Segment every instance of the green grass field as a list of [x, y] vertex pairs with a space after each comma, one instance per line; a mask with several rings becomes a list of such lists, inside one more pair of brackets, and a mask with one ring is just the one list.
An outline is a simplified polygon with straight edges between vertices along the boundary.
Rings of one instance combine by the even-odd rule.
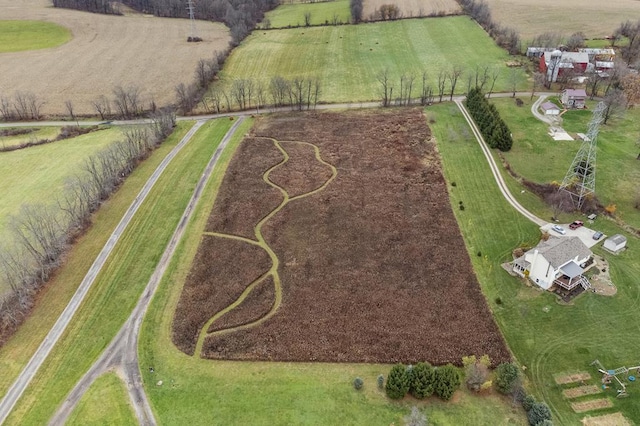
[[[220, 424], [284, 425], [293, 424], [336, 424], [347, 425], [400, 423], [413, 404], [423, 408], [431, 421], [442, 425], [466, 425], [479, 424], [526, 425], [523, 413], [509, 406], [508, 400], [495, 395], [475, 396], [463, 390], [455, 402], [443, 403], [433, 397], [424, 403], [409, 399], [392, 404], [376, 386], [376, 376], [387, 373], [391, 366], [370, 364], [338, 364], [239, 362], [222, 362], [189, 357], [177, 349], [172, 343], [170, 333], [173, 313], [201, 235], [223, 176], [224, 169], [220, 167], [207, 188], [194, 220], [189, 226], [146, 317], [141, 334], [140, 351], [140, 365], [154, 367], [154, 374], [143, 368], [143, 377], [158, 421], [163, 424], [209, 425], [213, 419]], [[362, 392], [355, 392], [351, 383], [356, 376], [364, 378], [365, 386]], [[222, 157], [225, 167], [238, 143], [237, 138]], [[164, 386], [155, 386], [158, 380], [163, 380]]]
[[0, 20], [0, 53], [41, 49], [53, 47], [63, 44], [70, 40], [72, 36], [71, 31], [64, 27], [53, 23], [40, 21], [30, 21]]
[[[279, 76], [286, 78], [318, 78], [321, 83], [320, 102], [350, 102], [379, 100], [380, 84], [375, 77], [386, 68], [395, 87], [394, 94], [398, 94], [400, 75], [414, 74], [413, 97], [420, 97], [422, 71], [427, 71], [429, 80], [435, 93], [437, 76], [440, 70], [450, 70], [454, 65], [463, 67], [467, 74], [461, 77], [456, 88], [457, 93], [467, 92], [466, 78], [477, 65], [488, 65], [499, 68], [501, 72], [494, 91], [507, 90], [509, 69], [504, 65], [509, 58], [505, 51], [497, 47], [489, 36], [475, 23], [467, 17], [457, 17], [413, 19], [365, 24], [264, 31], [255, 31], [230, 55], [225, 64], [218, 87], [229, 88], [234, 79], [250, 79], [261, 82], [267, 88], [272, 77]], [[523, 90], [527, 81], [521, 78]]]
[[[640, 289], [637, 284], [637, 277], [640, 273], [640, 258], [630, 250], [618, 256], [607, 255], [598, 247], [595, 252], [609, 259], [612, 278], [619, 291], [614, 297], [597, 296], [591, 293], [581, 295], [570, 305], [562, 305], [556, 302], [555, 296], [525, 286], [522, 281], [510, 276], [500, 267], [500, 263], [511, 260], [511, 250], [521, 244], [536, 244], [539, 236], [538, 228], [516, 213], [500, 194], [477, 142], [472, 139], [462, 116], [453, 105], [438, 105], [428, 109], [428, 114], [436, 120], [432, 126], [443, 161], [447, 180], [457, 184], [450, 187], [451, 203], [464, 236], [475, 269], [489, 303], [513, 353], [526, 369], [528, 388], [552, 407], [555, 424], [576, 425], [585, 414], [575, 414], [561, 392], [565, 387], [557, 385], [552, 377], [556, 374], [583, 371], [589, 372], [593, 376], [587, 383], [600, 386], [599, 374], [589, 363], [598, 358], [608, 368], [636, 365], [640, 362], [634, 337], [637, 333], [640, 320]], [[613, 408], [588, 413], [594, 415], [620, 411], [633, 422], [640, 423], [640, 386], [632, 383], [628, 388], [630, 396], [625, 399], [615, 399], [616, 389], [610, 389], [597, 396], [611, 399]], [[621, 232], [612, 222], [599, 218], [596, 225], [608, 234]], [[637, 240], [627, 234], [630, 246], [637, 247]], [[509, 183], [513, 192], [520, 187], [511, 179]], [[461, 212], [457, 207], [458, 201], [463, 201], [466, 208]], [[544, 210], [541, 206], [533, 202], [533, 211]], [[527, 198], [520, 201], [529, 206]]]
[[86, 425], [91, 424], [128, 426], [129, 425], [133, 426], [138, 424], [131, 406], [130, 405], [125, 385], [119, 377], [114, 373], [107, 373], [97, 379], [80, 401], [78, 405], [69, 418], [66, 424], [71, 425]]
[[265, 18], [261, 24], [264, 29], [266, 19], [270, 24], [270, 28], [284, 28], [290, 26], [292, 27], [305, 25], [305, 14], [309, 12], [311, 25], [324, 25], [333, 23], [335, 19], [338, 24], [346, 24], [350, 22], [349, 0], [334, 0], [314, 3], [282, 4], [275, 9], [266, 13]]
[[[612, 118], [607, 125], [602, 126], [598, 138], [596, 185], [596, 194], [604, 205], [612, 203], [617, 205], [617, 215], [634, 227], [640, 228], [640, 210], [635, 208], [635, 200], [639, 193], [640, 171], [637, 158], [640, 148], [635, 144], [640, 133], [640, 111], [632, 109], [627, 111], [623, 118]], [[517, 108], [513, 99], [496, 99], [492, 101], [497, 107], [501, 115], [510, 127], [514, 136], [514, 142], [512, 150], [504, 155], [515, 171], [526, 178], [536, 182], [561, 182], [581, 144], [582, 140], [568, 141], [555, 141], [547, 134], [548, 126], [534, 118], [530, 112], [531, 102], [528, 97], [523, 99], [524, 106]], [[595, 102], [589, 102], [590, 110], [569, 111], [563, 115], [563, 127], [571, 134], [587, 132], [587, 125], [592, 117], [592, 112]]]
[[[106, 346], [127, 318], [148, 280], [190, 197], [194, 187], [213, 151], [232, 122], [228, 120], [218, 120], [205, 125], [169, 166], [132, 221], [66, 332], [45, 363], [9, 419], [9, 424], [41, 424], [46, 422], [67, 393]], [[0, 359], [10, 367], [2, 378], [2, 389], [8, 386], [24, 363], [22, 358], [18, 359], [4, 357], [17, 350], [21, 356], [25, 352], [21, 345], [24, 339], [32, 340], [30, 327], [38, 316], [50, 326], [59, 311], [49, 310], [46, 292], [39, 300], [42, 304], [34, 315], [12, 340], [0, 352]], [[125, 184], [132, 182], [133, 187], [122, 188], [116, 196], [124, 190], [125, 208], [139, 191], [140, 177], [145, 181], [149, 170], [139, 170], [136, 178], [130, 177]], [[83, 262], [87, 258], [91, 262], [101, 247], [99, 242], [84, 251], [75, 251], [68, 256], [70, 265], [73, 261]], [[87, 269], [83, 267], [69, 271], [69, 265], [59, 273], [60, 280], [64, 276], [78, 285]], [[161, 156], [176, 143], [188, 128], [185, 123], [181, 123], [178, 131], [155, 153]], [[107, 220], [115, 219], [114, 225], [122, 217], [122, 211], [116, 212], [112, 211]], [[55, 304], [64, 304], [67, 299], [61, 300], [49, 293]], [[102, 230], [102, 245], [108, 236], [108, 231]], [[73, 255], [83, 257], [77, 260]], [[76, 249], [80, 250], [81, 241]]]
[[57, 127], [49, 126], [48, 127], [36, 128], [32, 132], [24, 134], [9, 136], [0, 136], [0, 148], [11, 147], [27, 142], [35, 140], [48, 139], [54, 139], [58, 134], [61, 128]]

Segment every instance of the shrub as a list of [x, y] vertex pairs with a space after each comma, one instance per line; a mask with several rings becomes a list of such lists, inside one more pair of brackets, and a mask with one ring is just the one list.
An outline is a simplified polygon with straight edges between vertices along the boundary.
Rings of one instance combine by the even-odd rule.
[[356, 390], [358, 390], [362, 389], [364, 382], [362, 378], [358, 377], [356, 377], [353, 382], [353, 385]]
[[503, 394], [507, 394], [511, 393], [514, 387], [517, 383], [519, 378], [519, 369], [515, 364], [511, 363], [502, 363], [497, 367], [496, 372], [496, 377], [495, 382], [497, 390]]
[[[486, 382], [489, 375], [489, 369], [490, 361], [489, 357], [485, 355], [479, 361], [475, 356], [463, 357], [462, 360], [465, 370], [466, 384], [469, 389], [478, 392], [481, 390]], [[487, 389], [487, 386], [483, 387]]]
[[379, 389], [383, 389], [384, 387], [384, 377], [381, 373], [377, 378], [377, 385]]
[[522, 406], [525, 411], [527, 412], [531, 410], [531, 408], [535, 405], [537, 401], [533, 395], [527, 395], [522, 402]]
[[386, 386], [385, 388], [387, 396], [392, 399], [399, 399], [404, 397], [409, 390], [410, 386], [410, 378], [406, 367], [402, 364], [395, 364], [392, 368], [387, 378]]
[[453, 395], [453, 393], [457, 390], [461, 383], [460, 375], [457, 368], [450, 364], [435, 369], [434, 393], [441, 398], [448, 401]]
[[551, 420], [551, 412], [547, 404], [543, 402], [535, 403], [527, 413], [528, 420], [530, 425], [534, 426], [540, 424], [546, 420]]
[[428, 363], [419, 362], [412, 370], [410, 392], [415, 398], [422, 399], [429, 396], [433, 393], [435, 376], [433, 367]]

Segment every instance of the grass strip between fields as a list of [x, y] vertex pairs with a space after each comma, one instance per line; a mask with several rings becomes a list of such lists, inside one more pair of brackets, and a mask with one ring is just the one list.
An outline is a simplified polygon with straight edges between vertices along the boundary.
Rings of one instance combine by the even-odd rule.
[[228, 120], [217, 120], [205, 124], [192, 140], [171, 163], [134, 217], [75, 317], [9, 418], [7, 424], [41, 424], [46, 423], [67, 393], [111, 340], [127, 318], [155, 267], [176, 225], [209, 158], [232, 123]]
[[98, 378], [83, 397], [67, 421], [66, 425], [97, 425], [95, 424], [125, 426], [129, 425], [133, 426], [138, 424], [129, 400], [125, 385], [119, 377], [114, 373], [107, 373]]

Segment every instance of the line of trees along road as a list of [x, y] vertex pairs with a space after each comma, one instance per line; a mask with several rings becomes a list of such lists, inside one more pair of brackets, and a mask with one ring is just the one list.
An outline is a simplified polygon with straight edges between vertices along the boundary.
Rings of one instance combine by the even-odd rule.
[[156, 115], [150, 125], [133, 127], [124, 131], [123, 139], [87, 158], [76, 174], [67, 180], [64, 191], [52, 204], [26, 204], [20, 207], [19, 213], [10, 217], [7, 232], [0, 245], [0, 289], [9, 289], [0, 298], [0, 346], [23, 320], [32, 305], [34, 296], [43, 283], [47, 282], [53, 271], [58, 267], [69, 243], [86, 229], [90, 222], [91, 215], [116, 189], [141, 161], [171, 133], [175, 123], [174, 113], [164, 112]]

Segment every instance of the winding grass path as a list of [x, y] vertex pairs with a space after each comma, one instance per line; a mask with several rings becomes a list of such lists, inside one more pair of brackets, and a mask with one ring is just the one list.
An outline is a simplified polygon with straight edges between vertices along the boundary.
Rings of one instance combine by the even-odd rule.
[[[279, 258], [266, 241], [262, 232], [263, 226], [288, 204], [293, 201], [314, 195], [323, 190], [338, 176], [336, 167], [322, 159], [319, 148], [315, 145], [307, 142], [295, 141], [279, 141], [274, 138], [266, 138], [271, 140], [284, 156], [282, 160], [264, 172], [262, 177], [264, 182], [282, 193], [283, 199], [279, 205], [260, 220], [254, 228], [255, 240], [231, 234], [212, 232], [206, 232], [202, 235], [232, 239], [260, 247], [269, 255], [272, 264], [270, 269], [248, 285], [238, 298], [232, 303], [214, 315], [206, 321], [199, 334], [194, 355], [199, 354], [202, 358], [202, 348], [207, 337], [235, 332], [255, 327], [272, 317], [280, 307], [282, 300], [282, 288], [280, 276], [278, 271], [280, 263]], [[291, 197], [286, 189], [271, 181], [269, 176], [273, 171], [287, 163], [291, 158], [281, 143], [292, 143], [308, 145], [312, 147], [317, 161], [330, 168], [332, 172], [331, 177], [316, 189]], [[208, 332], [211, 325], [221, 317], [239, 306], [257, 286], [270, 276], [273, 280], [275, 293], [274, 301], [268, 313], [253, 321], [236, 326]]]

